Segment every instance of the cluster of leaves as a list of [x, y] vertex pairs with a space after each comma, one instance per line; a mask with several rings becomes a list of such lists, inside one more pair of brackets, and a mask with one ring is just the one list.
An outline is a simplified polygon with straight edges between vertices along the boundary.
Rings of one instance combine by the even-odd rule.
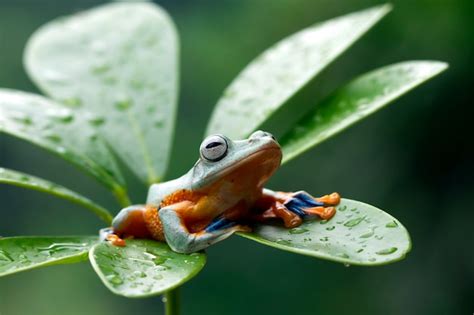
[[[105, 186], [117, 199], [121, 206], [130, 205], [126, 183], [115, 159], [117, 155], [145, 184], [160, 182], [167, 167], [175, 120], [178, 89], [178, 42], [176, 30], [167, 14], [153, 3], [114, 3], [53, 21], [40, 28], [29, 41], [25, 54], [25, 66], [30, 77], [49, 98], [12, 90], [0, 90], [0, 130], [50, 151], [79, 167]], [[266, 51], [243, 70], [223, 93], [209, 122], [207, 134], [221, 133], [233, 138], [245, 138], [286, 104], [288, 100], [374, 25], [391, 9], [385, 5], [358, 12], [317, 24], [288, 37]], [[108, 288], [115, 293], [130, 297], [141, 297], [162, 293], [180, 285], [199, 272], [205, 263], [205, 252], [186, 255], [174, 253], [166, 244], [148, 240], [130, 240], [125, 248], [119, 248], [100, 242], [96, 236], [73, 237], [14, 237], [0, 239], [0, 276], [47, 265], [76, 262], [89, 258], [95, 270]], [[239, 235], [264, 244], [288, 251], [349, 264], [374, 265], [389, 263], [403, 258], [411, 247], [408, 232], [395, 218], [374, 207], [360, 202], [344, 199], [338, 209], [336, 216], [330, 221], [312, 221], [290, 230], [278, 226], [258, 225], [253, 232]], [[284, 152], [284, 163], [372, 113], [445, 69], [447, 64], [431, 61], [412, 61], [390, 65], [359, 76], [327, 97], [284, 134], [280, 141]], [[85, 197], [57, 184], [19, 172], [1, 168], [0, 182], [45, 192], [81, 205], [110, 225], [112, 216], [108, 210]]]

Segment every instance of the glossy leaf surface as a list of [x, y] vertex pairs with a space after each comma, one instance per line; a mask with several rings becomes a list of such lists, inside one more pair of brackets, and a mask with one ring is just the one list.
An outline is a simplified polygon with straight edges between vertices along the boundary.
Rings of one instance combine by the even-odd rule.
[[207, 134], [222, 133], [234, 139], [241, 139], [247, 136], [265, 121], [292, 96], [333, 61], [383, 17], [390, 9], [390, 5], [383, 5], [347, 15], [314, 25], [284, 39], [263, 53], [243, 70], [224, 92], [215, 109], [208, 126]]
[[206, 257], [204, 253], [194, 253], [189, 255], [183, 254], [179, 254], [171, 250], [165, 243], [149, 240], [127, 240], [127, 245], [124, 247], [117, 247], [106, 243], [102, 243], [95, 246], [90, 254], [91, 263], [103, 282], [113, 293], [129, 297], [144, 297], [161, 294], [164, 292], [179, 286], [193, 277], [204, 267], [206, 261]]
[[153, 3], [145, 2], [137, 2], [133, 3], [121, 2], [106, 5], [67, 17], [55, 20], [40, 28], [31, 38], [25, 54], [25, 63], [30, 76], [44, 92], [68, 106], [85, 108], [98, 116], [95, 122], [113, 148], [127, 165], [145, 182], [156, 182], [162, 177], [167, 165], [173, 133], [177, 98], [178, 60], [177, 36], [173, 23], [166, 13]]
[[34, 94], [4, 89], [0, 89], [0, 131], [32, 143], [53, 153], [83, 169], [113, 191], [123, 190], [124, 180], [107, 146], [97, 134], [94, 124], [95, 116], [84, 113], [79, 113], [63, 107], [43, 97]]
[[286, 134], [280, 140], [284, 154], [283, 163], [293, 158], [358, 121], [368, 116], [387, 104], [443, 71], [448, 67], [445, 63], [433, 61], [409, 61], [387, 66], [362, 75], [336, 91], [330, 96], [319, 104], [301, 120]]
[[0, 238], [0, 276], [2, 276], [36, 268], [58, 264], [62, 264], [79, 262], [87, 259], [87, 253], [94, 244], [98, 242], [98, 237], [94, 236], [77, 236], [65, 237], [55, 236], [53, 237], [18, 237]]
[[343, 199], [337, 210], [336, 214], [330, 221], [306, 221], [300, 227], [289, 229], [280, 226], [264, 225], [258, 225], [252, 233], [240, 233], [240, 235], [264, 244], [284, 250], [292, 252], [351, 265], [379, 265], [394, 262], [404, 258], [406, 254], [410, 251], [411, 245], [409, 234], [399, 221], [381, 210], [358, 201]]
[[112, 220], [112, 215], [105, 209], [87, 198], [82, 196], [79, 194], [64, 187], [46, 180], [20, 172], [2, 168], [0, 168], [0, 184], [9, 184], [46, 193], [60, 198], [65, 199], [80, 205], [90, 210], [109, 225]]

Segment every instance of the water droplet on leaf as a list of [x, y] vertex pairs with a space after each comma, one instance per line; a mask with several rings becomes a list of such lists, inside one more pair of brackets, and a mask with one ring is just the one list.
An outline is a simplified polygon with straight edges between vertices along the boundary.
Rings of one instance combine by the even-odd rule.
[[305, 233], [309, 231], [308, 229], [304, 228], [297, 227], [297, 228], [290, 229], [289, 232], [291, 234], [300, 234]]
[[350, 220], [345, 223], [344, 222], [344, 226], [349, 227], [353, 227], [359, 224], [363, 221], [365, 217], [357, 217], [359, 218], [355, 218]]
[[396, 221], [392, 221], [388, 223], [384, 226], [388, 228], [393, 228], [398, 227], [398, 225]]
[[385, 249], [375, 252], [377, 253], [375, 254], [382, 255], [386, 255], [391, 254], [397, 251], [397, 247], [390, 247]]

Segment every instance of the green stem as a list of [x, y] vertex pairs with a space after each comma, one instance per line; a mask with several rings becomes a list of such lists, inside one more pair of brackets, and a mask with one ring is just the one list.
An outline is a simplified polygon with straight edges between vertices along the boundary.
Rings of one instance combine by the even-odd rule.
[[116, 187], [118, 188], [114, 189], [114, 194], [120, 206], [125, 207], [131, 205], [131, 202], [128, 195], [126, 190], [122, 187]]
[[179, 299], [179, 287], [168, 291], [164, 294], [163, 301], [165, 305], [165, 315], [179, 315], [180, 310]]

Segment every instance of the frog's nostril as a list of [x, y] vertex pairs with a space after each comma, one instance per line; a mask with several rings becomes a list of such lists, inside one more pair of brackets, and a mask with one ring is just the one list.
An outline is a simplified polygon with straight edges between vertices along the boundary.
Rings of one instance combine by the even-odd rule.
[[256, 131], [253, 133], [252, 134], [250, 137], [251, 139], [260, 138], [264, 137], [266, 133], [266, 132], [259, 130], [257, 131]]
[[255, 131], [250, 137], [252, 139], [268, 137], [274, 139], [272, 140], [276, 140], [276, 138], [270, 133], [264, 131], [258, 130], [259, 131]]
[[276, 138], [270, 133], [266, 132], [266, 136], [272, 138], [274, 140], [276, 140]]

